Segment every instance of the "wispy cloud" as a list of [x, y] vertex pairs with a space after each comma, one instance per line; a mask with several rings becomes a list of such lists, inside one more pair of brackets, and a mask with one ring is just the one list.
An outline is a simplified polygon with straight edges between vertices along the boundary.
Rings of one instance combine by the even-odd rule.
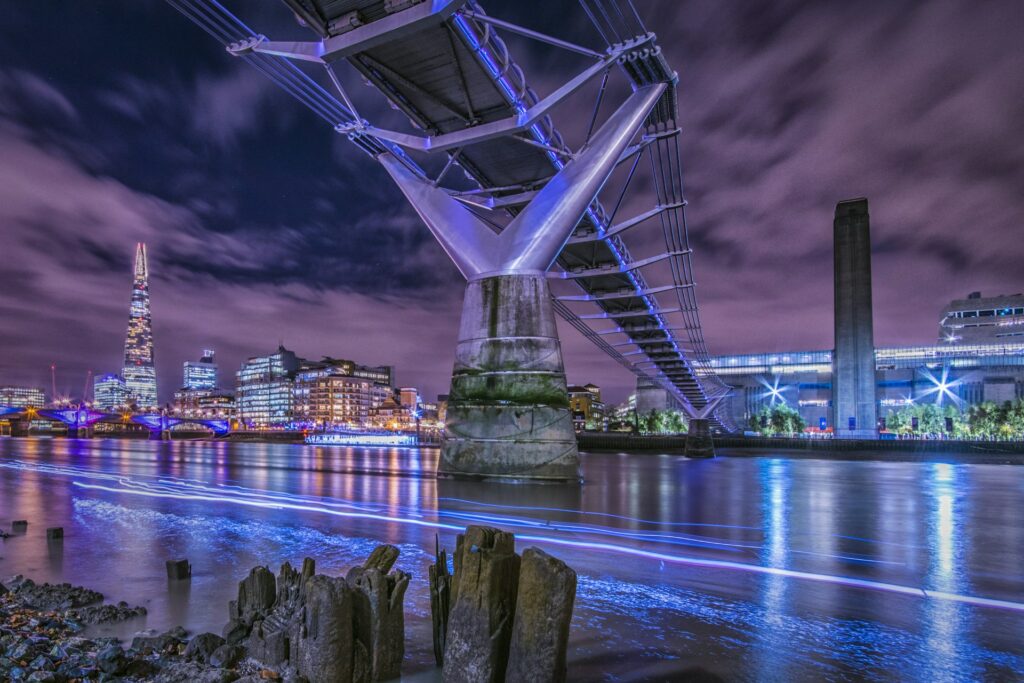
[[[130, 9], [133, 31], [105, 41], [112, 19], [65, 7], [59, 22], [42, 6], [13, 14], [17, 25], [0, 54], [0, 211], [0, 312], [18, 325], [0, 327], [0, 381], [43, 381], [51, 359], [79, 371], [117, 369], [123, 339], [131, 245], [141, 239], [152, 245], [158, 368], [164, 389], [176, 383], [181, 361], [206, 344], [216, 345], [227, 367], [282, 340], [300, 353], [346, 355], [368, 362], [395, 362], [404, 382], [423, 384], [428, 393], [446, 389], [461, 292], [459, 277], [379, 168], [313, 116], [165, 7]], [[943, 301], [973, 290], [1020, 291], [1024, 200], [1024, 57], [1020, 3], [898, 0], [726, 3], [711, 0], [653, 0], [639, 7], [680, 75], [681, 138], [702, 317], [712, 352], [829, 347], [831, 340], [831, 224], [834, 202], [857, 194], [870, 197], [875, 250], [876, 338], [883, 345], [931, 341]], [[571, 380], [603, 382], [613, 399], [625, 393], [630, 378], [573, 331], [562, 336]], [[559, 6], [490, 2], [488, 12], [558, 34], [563, 26]], [[543, 93], [565, 67], [540, 52], [516, 53], [531, 82]], [[570, 131], [589, 116], [588, 104], [557, 112], [556, 124]], [[364, 113], [377, 117], [383, 109], [379, 95], [352, 84]], [[581, 14], [568, 28], [576, 41], [594, 43]], [[67, 47], [58, 53], [36, 49], [36, 35]], [[650, 196], [623, 207], [624, 217], [649, 207]], [[635, 250], [655, 249], [656, 231]], [[266, 17], [287, 20], [287, 13], [275, 6]], [[84, 43], [92, 52], [68, 57]]]

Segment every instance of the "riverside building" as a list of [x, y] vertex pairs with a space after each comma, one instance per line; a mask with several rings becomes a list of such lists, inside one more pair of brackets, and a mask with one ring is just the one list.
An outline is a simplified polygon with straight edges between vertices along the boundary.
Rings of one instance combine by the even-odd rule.
[[372, 409], [391, 397], [394, 391], [391, 381], [394, 372], [390, 366], [363, 366], [349, 360], [326, 357], [319, 362], [303, 359], [281, 346], [275, 355], [249, 358], [237, 373], [236, 403], [238, 419], [247, 426], [254, 428], [314, 427], [324, 429], [346, 426], [365, 426], [370, 419]]
[[365, 426], [368, 422], [371, 410], [382, 403], [393, 394], [391, 385], [370, 378], [390, 378], [390, 369], [372, 368], [357, 365], [351, 361], [326, 358], [320, 362], [305, 362], [295, 376], [294, 392], [298, 419], [317, 428], [356, 427]]
[[293, 382], [301, 361], [293, 352], [280, 345], [276, 353], [266, 356], [251, 357], [244, 362], [236, 375], [237, 382], [236, 403], [239, 420], [249, 428], [281, 428], [295, 422], [296, 414]]
[[204, 350], [199, 362], [187, 361], [183, 363], [183, 379], [182, 388], [176, 391], [174, 395], [175, 412], [181, 416], [203, 418], [228, 418], [236, 416], [235, 397], [230, 393], [219, 388], [218, 367], [214, 360], [216, 353], [212, 350]]
[[130, 403], [130, 395], [125, 380], [118, 375], [110, 373], [94, 378], [93, 387], [93, 404], [98, 409], [108, 411], [116, 411], [122, 409]]
[[218, 367], [214, 360], [215, 352], [211, 350], [204, 350], [203, 355], [198, 362], [188, 361], [183, 362], [183, 383], [182, 388], [188, 390], [215, 390], [218, 386]]
[[[953, 403], [962, 409], [986, 401], [1001, 403], [1024, 397], [1024, 341], [1010, 344], [947, 344], [928, 346], [879, 348], [874, 351], [873, 402], [881, 421], [887, 412], [913, 403], [930, 402], [946, 405]], [[834, 430], [831, 418], [833, 395], [833, 353], [827, 350], [717, 356], [710, 358], [709, 367], [735, 389], [723, 405], [735, 425], [748, 425], [750, 417], [765, 407], [783, 404], [797, 409], [811, 430]]]
[[[742, 430], [762, 408], [783, 404], [797, 409], [809, 428], [852, 437], [874, 436], [883, 425], [888, 412], [917, 402], [954, 403], [961, 409], [983, 402], [1002, 403], [1024, 397], [1024, 294], [983, 298], [978, 291], [950, 303], [942, 312], [938, 345], [875, 348], [873, 342], [869, 221], [867, 199], [841, 201], [836, 207], [833, 225], [835, 349], [742, 354], [710, 357], [708, 369], [734, 388], [719, 412], [724, 421]], [[673, 397], [649, 379], [637, 378], [636, 412], [680, 407]]]
[[45, 396], [43, 390], [39, 388], [8, 385], [0, 387], [0, 406], [17, 408], [34, 407], [39, 408], [45, 406]]
[[570, 410], [573, 417], [574, 425], [578, 431], [585, 428], [589, 425], [593, 428], [602, 429], [605, 417], [605, 406], [601, 399], [601, 388], [591, 383], [582, 386], [572, 385], [567, 388]]
[[972, 292], [966, 298], [952, 301], [947, 308], [940, 323], [939, 336], [939, 343], [957, 344], [990, 344], [1004, 342], [1024, 342], [1024, 294], [1002, 295], [991, 297], [983, 297], [981, 292]]

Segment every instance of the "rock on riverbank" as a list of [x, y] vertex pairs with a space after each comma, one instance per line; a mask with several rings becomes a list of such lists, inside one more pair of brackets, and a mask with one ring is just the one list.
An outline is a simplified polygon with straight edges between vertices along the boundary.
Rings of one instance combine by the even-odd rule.
[[[189, 640], [185, 631], [179, 627], [163, 633], [149, 631], [138, 634], [127, 649], [114, 637], [89, 638], [82, 635], [83, 625], [67, 616], [73, 609], [63, 611], [35, 608], [20, 599], [17, 592], [0, 583], [0, 680], [63, 683], [75, 683], [86, 680], [169, 683], [214, 683], [282, 681], [286, 683], [302, 683], [293, 671], [268, 669], [245, 657], [243, 648], [224, 644], [223, 639], [213, 634], [201, 634]], [[87, 589], [69, 587], [80, 592]], [[49, 591], [60, 592], [51, 586]]]

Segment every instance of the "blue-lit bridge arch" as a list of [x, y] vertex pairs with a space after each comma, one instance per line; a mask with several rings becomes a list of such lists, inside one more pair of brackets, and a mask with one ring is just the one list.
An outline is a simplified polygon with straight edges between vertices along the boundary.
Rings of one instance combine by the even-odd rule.
[[105, 412], [86, 407], [43, 408], [0, 406], [0, 417], [9, 420], [27, 420], [40, 419], [63, 423], [72, 433], [90, 429], [99, 423], [124, 424], [140, 425], [146, 428], [154, 435], [168, 434], [175, 427], [194, 425], [208, 429], [218, 436], [227, 434], [230, 430], [230, 422], [226, 419], [215, 419], [173, 416], [163, 413], [115, 413]]

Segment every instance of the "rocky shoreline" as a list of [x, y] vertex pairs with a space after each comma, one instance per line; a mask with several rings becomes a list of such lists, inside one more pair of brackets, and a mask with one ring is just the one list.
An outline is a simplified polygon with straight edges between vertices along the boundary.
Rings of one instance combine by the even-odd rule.
[[[136, 633], [126, 649], [118, 638], [85, 636], [86, 626], [124, 621], [145, 615], [146, 609], [122, 603], [104, 604], [100, 592], [68, 584], [38, 584], [20, 575], [0, 583], [0, 675], [4, 680], [73, 683], [85, 680], [170, 683], [253, 683], [270, 680], [288, 683], [371, 683], [399, 678], [405, 652], [404, 598], [411, 576], [394, 567], [400, 552], [395, 546], [382, 545], [373, 550], [362, 565], [350, 568], [343, 576], [317, 574], [314, 561], [307, 557], [298, 569], [285, 562], [276, 576], [267, 566], [256, 566], [238, 584], [237, 598], [227, 605], [227, 622], [221, 633], [188, 634], [181, 626], [160, 634], [153, 630]], [[566, 651], [576, 589], [576, 573], [563, 562], [536, 548], [527, 548], [521, 556], [515, 552], [513, 535], [493, 528], [472, 526], [457, 537], [453, 573], [449, 573], [447, 553], [437, 547], [436, 563], [429, 570], [434, 647], [443, 680], [449, 683], [559, 683], [566, 680]], [[190, 571], [172, 572], [189, 580]], [[187, 560], [167, 565], [188, 567]]]
[[121, 621], [146, 614], [144, 608], [118, 604], [99, 604], [103, 596], [87, 588], [65, 584], [37, 584], [20, 576], [0, 583], [0, 680], [67, 683], [89, 680], [112, 681], [156, 681], [162, 683], [228, 683], [232, 681], [300, 680], [288, 672], [269, 669], [251, 660], [245, 660], [244, 648], [227, 645], [223, 638], [214, 634], [200, 634], [192, 638], [180, 627], [164, 633], [146, 631], [136, 634], [129, 647], [124, 648], [116, 637], [84, 637], [85, 626]]

